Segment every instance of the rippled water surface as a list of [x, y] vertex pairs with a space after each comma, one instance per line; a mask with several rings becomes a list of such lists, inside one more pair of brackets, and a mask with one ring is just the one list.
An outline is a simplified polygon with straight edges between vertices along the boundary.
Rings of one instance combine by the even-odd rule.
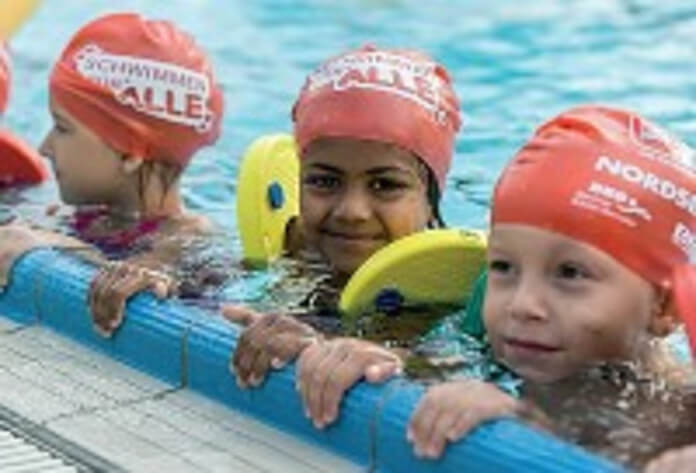
[[[150, 16], [173, 20], [190, 32], [212, 54], [220, 83], [224, 86], [227, 106], [222, 137], [217, 145], [198, 154], [184, 176], [184, 193], [189, 207], [209, 215], [235, 234], [234, 203], [238, 162], [245, 147], [260, 134], [291, 130], [289, 111], [305, 76], [320, 61], [339, 52], [368, 43], [386, 46], [413, 47], [424, 50], [448, 67], [462, 103], [464, 125], [457, 141], [456, 156], [445, 192], [443, 214], [452, 225], [485, 227], [491, 186], [507, 159], [541, 121], [576, 103], [605, 102], [634, 109], [670, 128], [693, 146], [696, 142], [696, 3], [688, 0], [543, 0], [532, 2], [513, 0], [343, 0], [119, 0], [118, 8], [138, 11]], [[46, 105], [48, 71], [74, 30], [97, 15], [114, 10], [114, 0], [48, 0], [12, 42], [15, 69], [12, 99], [4, 123], [37, 146], [51, 125]], [[0, 218], [3, 207], [40, 220], [46, 205], [57, 201], [55, 185], [49, 183], [38, 188], [0, 195]], [[247, 301], [263, 299], [271, 275], [245, 275], [233, 280], [227, 293]], [[285, 292], [278, 290], [281, 305], [308, 292], [301, 280]], [[627, 422], [627, 431], [641, 432]], [[600, 425], [611, 417], [602, 413]]]
[[[466, 119], [457, 142], [457, 154], [444, 199], [444, 215], [451, 224], [481, 227], [485, 226], [487, 203], [494, 180], [505, 162], [539, 122], [570, 105], [583, 102], [608, 102], [635, 109], [665, 125], [694, 145], [696, 136], [696, 5], [691, 1], [667, 0], [544, 0], [535, 2], [463, 0], [261, 0], [120, 0], [117, 7], [175, 21], [194, 35], [213, 57], [220, 82], [224, 85], [227, 105], [222, 140], [196, 157], [183, 182], [188, 206], [209, 214], [229, 229], [234, 230], [234, 196], [238, 159], [248, 142], [261, 134], [290, 129], [289, 110], [306, 73], [321, 60], [340, 51], [367, 43], [422, 48], [447, 66], [453, 76]], [[66, 0], [46, 2], [12, 42], [15, 67], [14, 92], [4, 123], [37, 144], [51, 126], [46, 107], [48, 69], [76, 28], [100, 13], [115, 11], [113, 0]], [[22, 193], [26, 213], [38, 212], [42, 205], [56, 200], [55, 188], [51, 184]]]

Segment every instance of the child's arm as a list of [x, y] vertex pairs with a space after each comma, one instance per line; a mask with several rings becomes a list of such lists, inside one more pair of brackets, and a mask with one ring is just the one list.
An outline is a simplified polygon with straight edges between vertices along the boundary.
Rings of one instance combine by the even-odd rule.
[[57, 233], [33, 228], [21, 223], [12, 223], [7, 225], [0, 225], [0, 290], [7, 284], [10, 272], [15, 262], [23, 255], [33, 249], [43, 247], [56, 248], [79, 252], [81, 257], [97, 264], [105, 262], [93, 248], [77, 239]]
[[394, 352], [370, 342], [351, 338], [338, 338], [327, 340], [310, 326], [288, 315], [262, 314], [241, 306], [227, 305], [221, 311], [227, 319], [246, 327], [240, 337], [231, 361], [231, 370], [235, 373], [238, 385], [243, 388], [260, 386], [270, 369], [278, 369], [299, 356], [297, 371], [297, 386], [303, 399], [307, 414], [319, 429], [335, 421], [338, 414], [338, 407], [345, 392], [363, 378], [375, 383], [382, 382], [402, 370], [402, 361]]
[[88, 301], [95, 329], [103, 336], [110, 337], [123, 322], [125, 305], [130, 298], [139, 292], [149, 289], [157, 298], [164, 299], [177, 292], [178, 282], [170, 275], [172, 267], [178, 263], [187, 249], [187, 243], [191, 237], [206, 235], [210, 232], [205, 220], [191, 218], [184, 221], [170, 224], [157, 237], [149, 250], [132, 256], [123, 261], [113, 261], [101, 265], [90, 286]]
[[645, 473], [690, 473], [696, 470], [696, 445], [669, 450], [650, 462], [644, 470]]
[[529, 414], [533, 409], [526, 403], [516, 399], [502, 391], [493, 384], [471, 379], [447, 382], [430, 388], [420, 402], [411, 418], [407, 433], [408, 440], [413, 443], [416, 455], [423, 457], [435, 459], [441, 455], [447, 442], [456, 442], [480, 424], [495, 418], [513, 416], [532, 417], [539, 416]]

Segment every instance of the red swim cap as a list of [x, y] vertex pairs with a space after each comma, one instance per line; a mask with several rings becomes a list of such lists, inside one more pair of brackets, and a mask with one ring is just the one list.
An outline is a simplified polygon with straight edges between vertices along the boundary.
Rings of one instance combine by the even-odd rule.
[[167, 21], [147, 20], [136, 14], [112, 14], [96, 19], [77, 32], [63, 52], [52, 72], [50, 83], [51, 96], [61, 106], [87, 126], [114, 149], [147, 159], [159, 160], [184, 167], [199, 148], [213, 143], [218, 139], [223, 109], [222, 91], [215, 82], [212, 66], [207, 56], [194, 42], [192, 38]]
[[582, 106], [565, 112], [541, 126], [506, 168], [495, 190], [491, 223], [512, 223], [530, 225], [575, 238], [602, 250], [651, 283], [671, 291], [678, 312], [685, 324], [692, 344], [692, 353], [696, 354], [696, 225], [696, 168], [694, 151], [664, 130], [631, 112], [602, 106]]
[[418, 155], [432, 171], [442, 189], [453, 155], [454, 137], [460, 126], [459, 103], [446, 70], [420, 52], [405, 50], [387, 50], [366, 47], [334, 57], [325, 62], [308, 77], [293, 110], [296, 140], [302, 153], [310, 142], [320, 137], [345, 137], [380, 141], [398, 145]]
[[0, 128], [0, 188], [11, 185], [37, 183], [46, 179], [48, 175], [47, 169], [37, 151], [7, 131]]
[[0, 116], [4, 113], [7, 107], [11, 84], [11, 65], [9, 53], [6, 48], [6, 44], [0, 41]]

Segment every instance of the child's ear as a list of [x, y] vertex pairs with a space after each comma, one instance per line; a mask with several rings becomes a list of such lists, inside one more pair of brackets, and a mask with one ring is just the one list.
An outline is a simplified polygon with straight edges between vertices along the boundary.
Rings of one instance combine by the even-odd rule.
[[674, 331], [677, 327], [679, 320], [671, 293], [665, 290], [659, 290], [653, 303], [652, 313], [649, 328], [650, 333], [656, 336], [665, 337]]
[[121, 157], [122, 161], [121, 162], [121, 166], [124, 173], [128, 174], [132, 174], [138, 170], [139, 170], [142, 165], [144, 161], [143, 158], [127, 154], [123, 154]]

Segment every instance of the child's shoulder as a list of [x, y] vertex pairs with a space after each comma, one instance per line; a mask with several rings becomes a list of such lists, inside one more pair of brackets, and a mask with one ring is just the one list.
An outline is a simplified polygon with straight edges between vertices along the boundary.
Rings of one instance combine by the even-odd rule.
[[191, 214], [185, 214], [180, 216], [169, 218], [162, 222], [160, 229], [161, 233], [168, 236], [185, 235], [204, 235], [216, 233], [219, 229], [211, 219], [203, 215]]

